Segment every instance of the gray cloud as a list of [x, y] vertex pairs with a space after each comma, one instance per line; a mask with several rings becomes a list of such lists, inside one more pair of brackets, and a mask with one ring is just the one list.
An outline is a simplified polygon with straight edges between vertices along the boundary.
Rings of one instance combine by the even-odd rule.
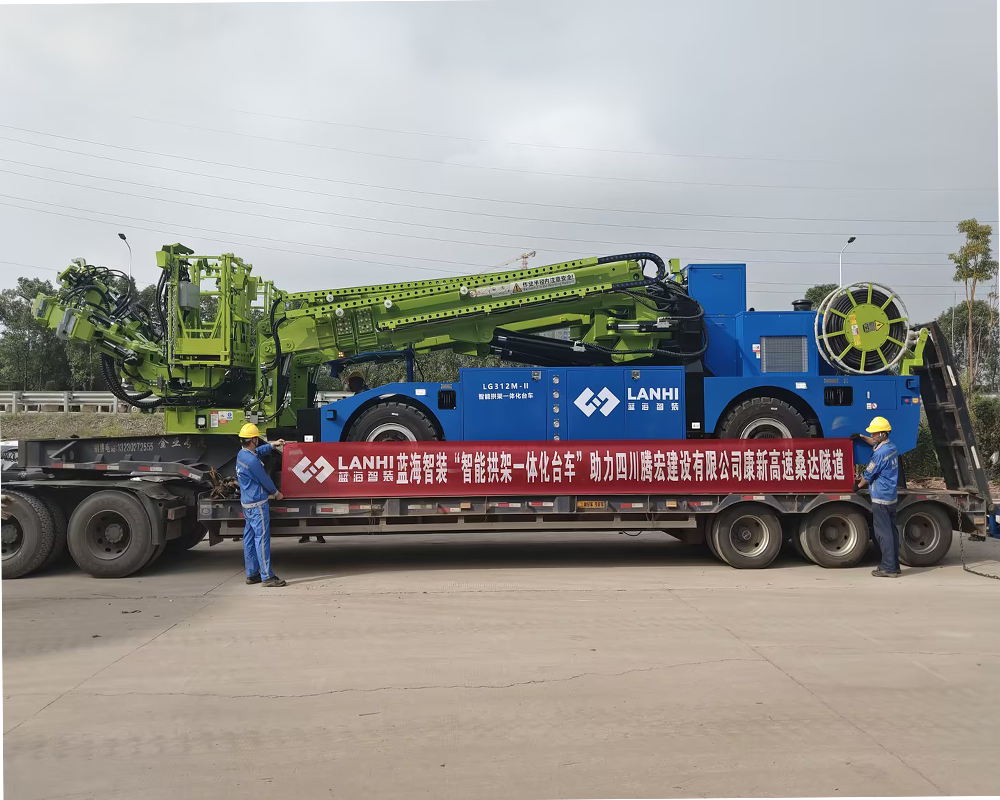
[[[0, 215], [6, 262], [61, 268], [75, 255], [122, 267], [127, 255], [114, 233], [125, 230], [133, 245], [137, 278], [154, 281], [153, 252], [165, 242], [182, 241], [205, 253], [233, 251], [255, 262], [258, 272], [293, 290], [421, 278], [502, 263], [534, 248], [540, 264], [580, 255], [646, 249], [687, 262], [748, 261], [755, 307], [784, 309], [807, 285], [836, 279], [836, 254], [850, 233], [860, 237], [844, 258], [847, 279], [876, 279], [902, 291], [915, 317], [931, 316], [953, 301], [947, 253], [961, 245], [953, 220], [997, 220], [996, 6], [987, 2], [560, 3], [546, 2], [0, 7], [0, 70], [12, 77], [0, 87], [0, 124], [38, 132], [0, 129]], [[49, 275], [0, 262], [0, 286], [10, 286], [19, 274]], [[611, 180], [545, 175], [538, 172], [606, 176]], [[922, 220], [926, 223], [843, 222], [839, 220]], [[440, 134], [408, 135], [373, 128]]]

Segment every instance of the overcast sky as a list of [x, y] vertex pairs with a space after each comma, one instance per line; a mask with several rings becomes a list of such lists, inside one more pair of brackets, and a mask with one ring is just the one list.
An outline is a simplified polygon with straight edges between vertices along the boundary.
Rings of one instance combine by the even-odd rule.
[[967, 217], [997, 221], [996, 5], [992, 2], [578, 2], [378, 3], [0, 7], [0, 260], [0, 289], [24, 275], [51, 277], [73, 257], [124, 269], [128, 253], [115, 234], [123, 230], [132, 244], [136, 279], [156, 281], [154, 251], [177, 240], [204, 254], [236, 252], [284, 289], [301, 290], [416, 279], [487, 269], [535, 249], [534, 266], [586, 255], [648, 250], [689, 263], [747, 262], [751, 303], [759, 309], [786, 308], [808, 285], [837, 280], [837, 253], [850, 234], [859, 238], [845, 253], [845, 280], [877, 279], [900, 291], [921, 322], [953, 303], [949, 253], [961, 245], [954, 223]]

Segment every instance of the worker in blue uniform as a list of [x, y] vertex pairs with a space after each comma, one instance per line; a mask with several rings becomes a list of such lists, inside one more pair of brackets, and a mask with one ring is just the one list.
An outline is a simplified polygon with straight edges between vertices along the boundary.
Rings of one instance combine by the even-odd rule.
[[281, 500], [282, 496], [264, 469], [261, 459], [275, 449], [281, 451], [285, 440], [278, 439], [273, 444], [263, 443], [260, 432], [255, 424], [247, 423], [241, 429], [239, 435], [242, 447], [236, 458], [236, 470], [245, 522], [243, 542], [247, 585], [260, 583], [266, 587], [282, 587], [287, 583], [273, 573], [270, 566], [270, 550], [269, 499]]
[[901, 573], [899, 561], [899, 533], [896, 524], [896, 515], [899, 468], [899, 451], [889, 439], [891, 426], [886, 418], [877, 415], [866, 429], [870, 436], [855, 434], [873, 447], [872, 457], [857, 485], [858, 489], [868, 486], [871, 498], [875, 538], [882, 552], [881, 564], [871, 574], [876, 577], [898, 577]]

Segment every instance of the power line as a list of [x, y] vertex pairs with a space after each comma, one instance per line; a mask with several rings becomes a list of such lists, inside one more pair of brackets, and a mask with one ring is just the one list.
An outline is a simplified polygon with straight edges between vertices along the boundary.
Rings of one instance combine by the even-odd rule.
[[[410, 226], [507, 236], [528, 237], [536, 234], [487, 231], [390, 219], [259, 201], [185, 189], [178, 189], [52, 167], [11, 159], [0, 158], [1, 162], [93, 179], [184, 194], [295, 211]], [[414, 209], [474, 215], [528, 222], [661, 231], [681, 231], [735, 234], [832, 236], [847, 235], [850, 231], [816, 231], [750, 230], [677, 226], [652, 226], [572, 220], [562, 220], [432, 208], [421, 205], [353, 197], [309, 190], [288, 190], [335, 198], [380, 203]], [[864, 232], [858, 235], [878, 237], [958, 237], [958, 232], [941, 233], [913, 232], [900, 233]], [[91, 189], [97, 188], [9, 170], [0, 170], [4, 173]], [[240, 181], [267, 188], [287, 190], [287, 187]], [[203, 177], [217, 177], [188, 172]], [[233, 180], [220, 176], [219, 180]]]
[[[651, 156], [677, 158], [732, 160], [802, 163], [841, 163], [825, 159], [798, 159], [782, 157], [746, 156], [732, 156], [708, 154], [700, 154], [589, 147], [500, 140], [450, 134], [406, 130], [296, 117], [238, 109], [229, 109], [234, 113], [344, 128], [391, 133], [419, 137], [436, 138], [488, 144], [502, 144], [512, 146], [551, 149], [568, 151]], [[148, 119], [142, 117], [136, 119]]]
[[[237, 240], [227, 239], [223, 240], [196, 234], [199, 238], [228, 246], [234, 244], [279, 252], [322, 258], [329, 260], [334, 256], [272, 247], [250, 242], [242, 242]], [[22, 210], [74, 219], [106, 225], [118, 225], [109, 221], [78, 216], [66, 213], [17, 205], [12, 203], [0, 202], [0, 205]], [[373, 264], [379, 266], [456, 274], [467, 274], [469, 270], [461, 271], [450, 270], [442, 268], [438, 269], [413, 265], [396, 264], [370, 261], [351, 257], [350, 262]], [[287, 240], [272, 239], [251, 234], [232, 234], [228, 232], [200, 228], [188, 225], [174, 226], [168, 223], [149, 221], [153, 224], [171, 225], [171, 227], [198, 231], [205, 231], [225, 235], [246, 236], [281, 243]], [[174, 230], [168, 230], [131, 225], [133, 229], [156, 233], [161, 233], [171, 236], [176, 235]], [[344, 249], [317, 244], [294, 242], [289, 244], [327, 249]], [[108, 216], [114, 216], [122, 219], [135, 220], [136, 218], [102, 212], [92, 212]], [[446, 263], [463, 263], [450, 261], [440, 260]], [[488, 268], [492, 265], [479, 265]], [[368, 251], [349, 251], [363, 253]], [[418, 259], [423, 260], [432, 261], [432, 259]]]
[[[79, 184], [38, 176], [24, 175], [1, 169], [0, 173], [14, 174], [80, 188], [159, 202], [167, 202], [189, 207], [226, 213], [248, 215], [272, 220], [380, 235], [481, 247], [498, 247], [497, 243], [453, 239], [409, 234], [392, 231], [381, 231], [309, 220], [296, 219], [198, 204], [187, 201], [169, 199]], [[493, 236], [503, 236], [563, 242], [575, 245], [607, 245], [626, 250], [634, 246], [632, 242], [578, 239], [531, 234], [524, 234], [461, 229], [448, 229]], [[832, 252], [825, 250], [708, 246], [680, 246], [661, 243], [644, 243], [644, 247], [716, 251], [767, 252], [825, 254]], [[857, 251], [861, 255], [947, 255], [946, 253], [898, 251]], [[10, 195], [0, 195], [20, 201], [47, 203], [33, 199]], [[88, 210], [65, 206], [59, 206], [81, 211]], [[551, 249], [546, 252], [563, 252]]]
[[[807, 185], [793, 185], [696, 181], [581, 174], [475, 164], [369, 151], [330, 145], [277, 138], [243, 132], [218, 129], [170, 120], [142, 117], [136, 118], [157, 124], [169, 124], [188, 129], [257, 140], [364, 156], [419, 163], [425, 163], [439, 166], [528, 175], [634, 183], [644, 183], [664, 185], [718, 187], [729, 188], [779, 189], [822, 191], [926, 192], [996, 192], [998, 187], [970, 188], [879, 187], [854, 187]], [[2, 127], [36, 134], [40, 132], [12, 126], [0, 125]]]
[[[537, 202], [517, 199], [503, 199], [405, 188], [338, 179], [229, 163], [89, 141], [40, 131], [40, 135], [148, 155], [284, 177], [426, 196], [462, 200], [602, 213], [643, 214], [659, 216], [672, 216], [851, 223], [866, 222], [901, 224], [957, 224], [959, 220], [933, 220], [911, 219], [809, 217], [748, 215], [608, 208]], [[4, 136], [0, 136], [0, 140], [14, 142], [23, 145], [138, 167], [288, 191], [315, 194], [353, 200], [420, 208], [425, 206], [409, 206], [389, 201], [328, 194], [309, 190], [258, 183], [243, 179], [193, 172], [171, 167], [132, 161]], [[452, 213], [482, 213], [436, 208], [430, 210]], [[996, 219], [983, 221], [996, 223]]]

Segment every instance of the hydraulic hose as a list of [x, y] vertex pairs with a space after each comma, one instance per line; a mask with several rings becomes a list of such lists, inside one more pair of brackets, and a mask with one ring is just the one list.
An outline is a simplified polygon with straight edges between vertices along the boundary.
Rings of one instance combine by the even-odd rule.
[[164, 398], [157, 398], [153, 400], [145, 400], [154, 393], [149, 391], [134, 395], [129, 395], [122, 385], [116, 373], [116, 362], [112, 357], [106, 354], [101, 354], [100, 360], [102, 376], [108, 389], [117, 398], [122, 401], [141, 409], [150, 409], [155, 408], [163, 404]]

